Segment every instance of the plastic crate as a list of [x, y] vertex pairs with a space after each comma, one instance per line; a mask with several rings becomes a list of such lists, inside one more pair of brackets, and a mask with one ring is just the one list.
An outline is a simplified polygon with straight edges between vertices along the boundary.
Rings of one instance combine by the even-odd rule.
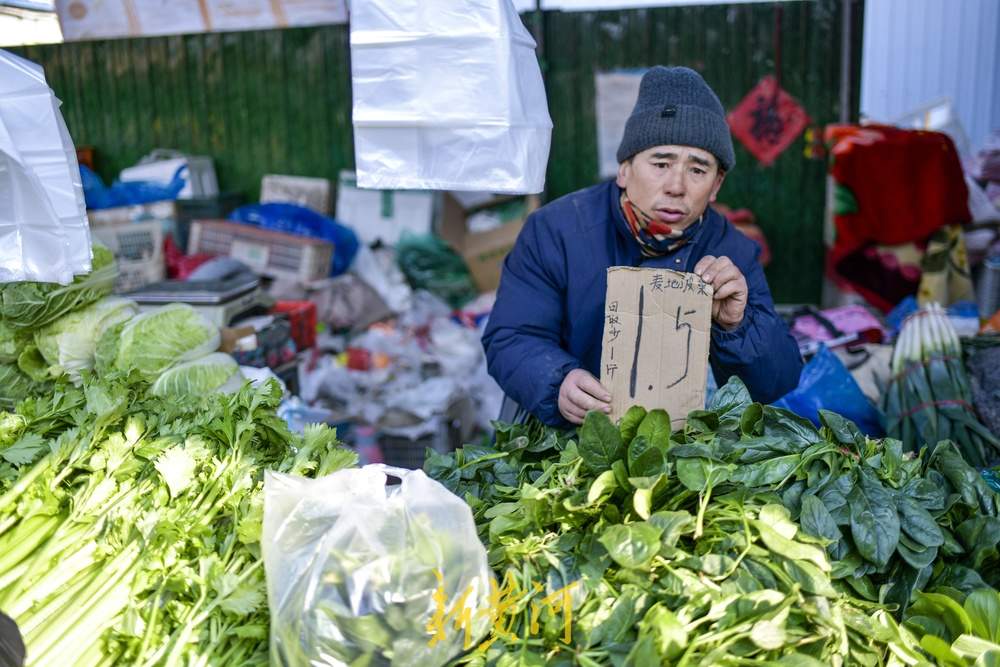
[[304, 350], [315, 346], [317, 334], [317, 308], [315, 303], [311, 301], [277, 301], [271, 310], [271, 314], [282, 314], [286, 316], [291, 326], [291, 336], [299, 350]]
[[118, 267], [118, 277], [115, 284], [115, 293], [125, 293], [165, 279], [166, 270], [163, 249], [164, 231], [160, 220], [151, 220], [144, 222], [130, 222], [108, 223], [92, 227], [91, 234], [95, 239], [109, 248], [115, 256]]
[[426, 448], [431, 446], [436, 437], [428, 436], [415, 440], [394, 436], [383, 436], [379, 437], [379, 444], [385, 465], [410, 469], [422, 469], [426, 456]]
[[452, 427], [444, 419], [437, 432], [414, 439], [382, 433], [379, 434], [377, 439], [386, 465], [411, 469], [419, 469], [423, 467], [426, 457], [426, 450], [429, 448], [442, 454], [454, 450]]
[[162, 256], [143, 261], [132, 261], [124, 260], [118, 262], [118, 276], [116, 280], [114, 291], [119, 294], [125, 294], [150, 284], [160, 282], [165, 279], [165, 267]]
[[128, 223], [143, 223], [155, 221], [159, 222], [164, 235], [171, 235], [177, 240], [176, 218], [177, 214], [176, 204], [175, 200], [167, 200], [135, 205], [93, 210], [88, 210], [87, 214], [92, 230], [102, 227], [122, 225]]
[[188, 247], [191, 222], [197, 220], [219, 220], [224, 219], [235, 209], [243, 204], [244, 198], [241, 193], [226, 192], [214, 197], [203, 197], [187, 199], [180, 199], [175, 202], [176, 212], [176, 234], [175, 238], [179, 247], [185, 251]]
[[308, 282], [328, 277], [334, 250], [332, 243], [311, 238], [273, 231], [235, 222], [199, 220], [191, 223], [188, 247], [188, 254], [204, 253], [230, 256], [243, 262], [263, 275], [303, 282]]

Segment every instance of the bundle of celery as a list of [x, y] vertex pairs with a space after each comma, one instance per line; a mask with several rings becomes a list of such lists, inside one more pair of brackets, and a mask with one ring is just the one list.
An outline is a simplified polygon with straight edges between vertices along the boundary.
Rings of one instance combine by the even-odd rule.
[[302, 437], [291, 434], [275, 411], [281, 395], [274, 383], [261, 390], [246, 388], [234, 395], [210, 395], [203, 398], [161, 398], [123, 380], [105, 380], [80, 389], [67, 386], [48, 397], [36, 397], [20, 403], [17, 413], [0, 413], [0, 608], [17, 622], [27, 644], [28, 664], [34, 667], [117, 665], [267, 665], [268, 624], [263, 568], [258, 544], [262, 517], [262, 475], [265, 468], [288, 472], [324, 474], [355, 463], [354, 455], [338, 447], [332, 430], [313, 426]]
[[969, 381], [962, 363], [962, 352], [957, 334], [939, 305], [931, 304], [913, 315], [905, 322], [895, 347], [892, 360], [892, 379], [883, 397], [882, 406], [887, 419], [886, 429], [889, 436], [902, 440], [906, 449], [912, 451], [949, 439], [955, 441], [968, 464], [981, 468], [1000, 458], [1000, 442], [979, 420], [973, 408]]

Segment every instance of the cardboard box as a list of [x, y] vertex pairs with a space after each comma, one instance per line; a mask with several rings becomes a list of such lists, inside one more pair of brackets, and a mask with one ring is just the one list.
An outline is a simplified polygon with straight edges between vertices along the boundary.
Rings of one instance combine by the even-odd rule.
[[612, 394], [612, 419], [617, 420], [632, 406], [666, 410], [674, 426], [682, 425], [690, 411], [704, 408], [711, 326], [712, 287], [694, 274], [677, 272], [666, 269], [611, 267], [608, 273], [601, 369], [601, 382]]
[[[444, 195], [443, 210], [437, 234], [463, 257], [478, 289], [482, 292], [495, 291], [499, 285], [504, 259], [514, 245], [528, 215], [540, 206], [540, 199], [535, 195], [524, 197], [498, 197], [472, 208], [466, 208], [460, 202], [460, 198], [450, 193]], [[487, 229], [476, 221], [491, 218], [496, 223]]]
[[431, 233], [434, 216], [436, 194], [431, 191], [406, 191], [363, 189], [357, 187], [355, 173], [341, 171], [338, 182], [338, 192], [335, 216], [337, 220], [351, 227], [363, 243], [370, 244], [380, 241], [394, 247], [404, 231], [419, 234]]
[[256, 330], [251, 326], [242, 326], [234, 328], [226, 327], [220, 328], [220, 351], [228, 354], [237, 350], [254, 349], [256, 346]]
[[291, 203], [306, 207], [324, 215], [329, 215], [331, 211], [331, 184], [328, 179], [307, 177], [267, 174], [262, 179], [260, 203], [278, 202]]

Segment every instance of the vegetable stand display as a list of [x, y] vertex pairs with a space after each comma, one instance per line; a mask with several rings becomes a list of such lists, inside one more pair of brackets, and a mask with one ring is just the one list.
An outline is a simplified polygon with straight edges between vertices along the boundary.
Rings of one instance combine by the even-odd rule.
[[9, 411], [0, 411], [0, 608], [15, 621], [26, 645], [28, 665], [117, 665], [266, 664], [268, 618], [259, 543], [264, 468], [290, 473], [322, 475], [357, 462], [353, 453], [339, 447], [332, 429], [310, 426], [302, 436], [292, 434], [276, 412], [283, 394], [273, 382], [258, 390], [245, 387], [234, 359], [217, 351], [221, 331], [189, 305], [173, 304], [140, 315], [131, 300], [107, 296], [115, 279], [115, 263], [97, 247], [94, 272], [65, 287], [40, 282], [0, 285], [0, 366], [11, 380], [0, 385], [0, 395]]
[[[467, 447], [452, 454], [432, 456], [425, 469], [470, 503], [493, 566], [509, 590], [517, 591], [496, 642], [469, 664], [788, 665], [969, 664], [1000, 649], [991, 614], [1000, 582], [1000, 500], [950, 442], [938, 446], [930, 456], [904, 455], [897, 440], [874, 441], [836, 414], [823, 413], [821, 429], [789, 412], [752, 403], [745, 389], [734, 380], [717, 394], [711, 410], [690, 413], [685, 429], [671, 432], [666, 413], [633, 408], [617, 426], [595, 412], [573, 438], [534, 425], [501, 427], [494, 447]], [[570, 605], [534, 620], [524, 597], [539, 582], [548, 593], [574, 583]], [[513, 651], [523, 663], [508, 663], [503, 655]]]
[[[1000, 659], [996, 609], [1000, 608], [1000, 497], [966, 460], [967, 444], [945, 441], [910, 452], [898, 439], [873, 440], [837, 414], [821, 411], [819, 426], [782, 409], [756, 404], [736, 379], [716, 392], [708, 409], [692, 411], [676, 430], [665, 411], [631, 408], [617, 424], [593, 412], [577, 432], [554, 431], [538, 424], [497, 425], [496, 441], [428, 455], [416, 494], [381, 492], [383, 480], [353, 469], [357, 460], [326, 427], [313, 426], [296, 436], [276, 414], [282, 394], [276, 385], [244, 386], [227, 356], [217, 353], [219, 330], [196, 311], [180, 303], [143, 314], [109, 293], [114, 266], [97, 286], [92, 275], [64, 288], [22, 284], [0, 288], [2, 365], [25, 379], [15, 395], [0, 385], [8, 409], [0, 413], [0, 609], [14, 620], [25, 640], [28, 665], [259, 665], [270, 664], [461, 665], [975, 665]], [[302, 494], [284, 515], [265, 500], [265, 470], [335, 488], [354, 509], [330, 503], [330, 493]], [[265, 578], [264, 558], [297, 543], [324, 555], [290, 579]], [[279, 518], [262, 532], [267, 512]], [[283, 592], [298, 591], [291, 607]], [[464, 524], [462, 538], [446, 536]]]

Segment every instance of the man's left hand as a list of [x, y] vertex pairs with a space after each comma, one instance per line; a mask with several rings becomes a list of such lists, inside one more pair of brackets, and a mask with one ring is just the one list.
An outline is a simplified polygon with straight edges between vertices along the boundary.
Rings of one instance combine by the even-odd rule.
[[712, 319], [725, 329], [734, 329], [742, 322], [748, 298], [748, 287], [744, 276], [737, 266], [727, 257], [704, 256], [695, 267], [694, 273], [700, 276], [703, 281], [712, 285], [714, 290], [712, 309]]

